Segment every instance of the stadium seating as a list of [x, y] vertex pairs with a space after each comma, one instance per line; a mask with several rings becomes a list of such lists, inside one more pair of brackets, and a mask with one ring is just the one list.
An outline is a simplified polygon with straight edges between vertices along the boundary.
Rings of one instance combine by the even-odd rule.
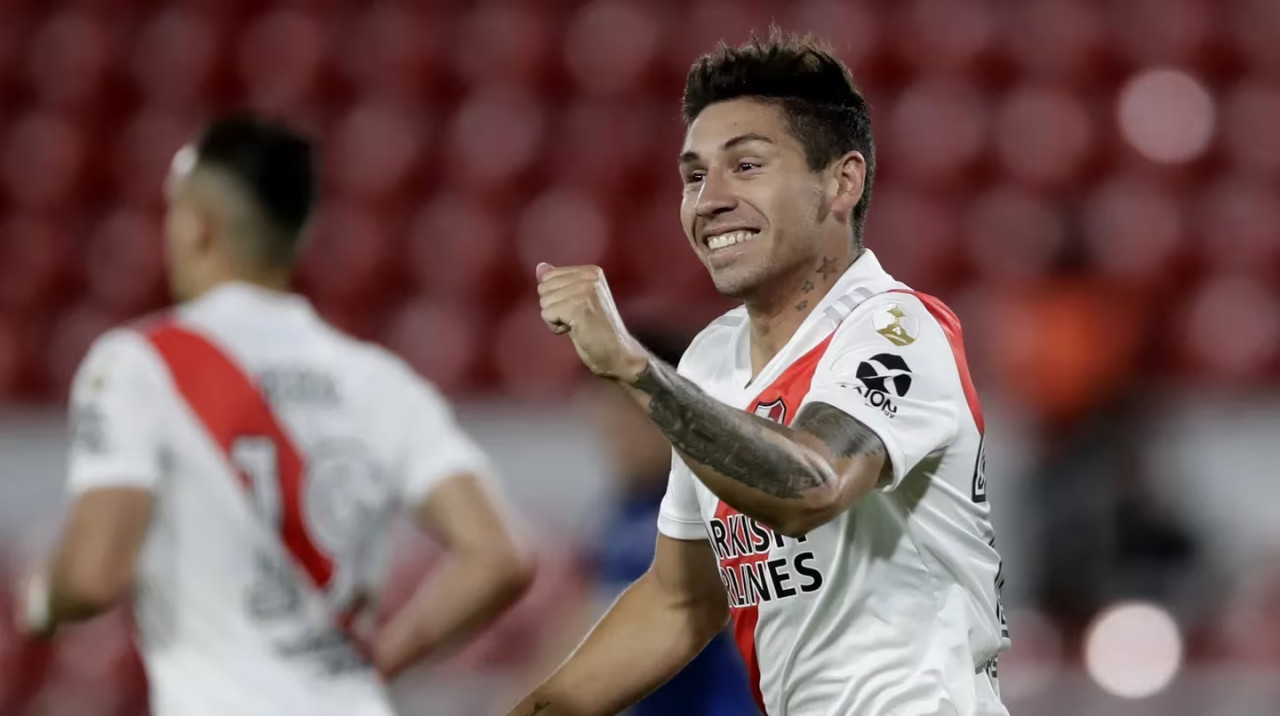
[[[805, 0], [779, 8], [765, 2], [652, 3], [629, 0], [457, 3], [313, 1], [275, 5], [197, 0], [163, 6], [132, 0], [7, 4], [0, 25], [0, 96], [9, 110], [0, 125], [0, 212], [3, 216], [3, 334], [27, 334], [15, 312], [43, 316], [38, 346], [3, 350], [5, 394], [57, 396], [88, 325], [157, 308], [166, 298], [157, 281], [162, 180], [174, 151], [211, 113], [241, 107], [278, 114], [312, 131], [324, 148], [326, 204], [299, 282], [323, 311], [359, 335], [417, 344], [407, 326], [433, 324], [462, 343], [458, 348], [431, 347], [413, 362], [454, 392], [501, 393], [516, 383], [512, 344], [537, 346], [539, 325], [517, 326], [531, 301], [529, 274], [537, 260], [603, 262], [623, 305], [718, 307], [679, 232], [672, 158], [679, 144], [678, 100], [684, 69], [722, 37], [736, 42], [774, 22], [827, 36], [874, 101], [881, 169], [867, 239], [902, 277], [945, 295], [962, 295], [977, 281], [1050, 279], [1068, 269], [1127, 283], [1152, 301], [1171, 300], [1179, 313], [1196, 313], [1196, 291], [1172, 291], [1171, 276], [1198, 287], [1240, 276], [1272, 287], [1280, 271], [1280, 215], [1274, 207], [1280, 155], [1273, 128], [1280, 119], [1279, 10], [1266, 0], [1236, 0], [1220, 13], [1207, 0], [1141, 1], [1115, 6], [1094, 0], [1035, 0], [997, 13], [990, 2]], [[1115, 126], [1116, 92], [1135, 71], [1154, 66], [1181, 67], [1213, 85], [1218, 99], [1214, 139], [1204, 154], [1179, 167], [1146, 159], [1126, 144]], [[1276, 379], [1276, 362], [1262, 360], [1250, 380]], [[1168, 319], [1166, 344], [1184, 344], [1178, 320]], [[573, 373], [557, 359], [539, 365], [550, 377]]]

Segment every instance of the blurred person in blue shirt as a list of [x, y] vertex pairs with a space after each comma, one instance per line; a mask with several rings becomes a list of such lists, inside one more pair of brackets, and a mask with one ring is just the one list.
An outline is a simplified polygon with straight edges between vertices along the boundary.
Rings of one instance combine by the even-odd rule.
[[[597, 380], [588, 385], [581, 401], [593, 428], [598, 432], [605, 454], [611, 459], [616, 482], [615, 502], [605, 507], [604, 534], [596, 541], [592, 557], [601, 612], [650, 567], [658, 534], [657, 519], [670, 468], [671, 446], [650, 420], [613, 384]], [[757, 714], [743, 664], [728, 634], [722, 631], [684, 670], [627, 712], [635, 716], [746, 716]], [[637, 339], [668, 365], [677, 365], [687, 343], [670, 332], [658, 330], [632, 330]]]

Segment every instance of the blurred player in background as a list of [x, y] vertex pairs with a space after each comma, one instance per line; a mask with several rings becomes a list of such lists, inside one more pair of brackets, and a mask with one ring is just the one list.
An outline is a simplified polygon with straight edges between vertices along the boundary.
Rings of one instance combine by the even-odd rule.
[[685, 187], [680, 215], [689, 240], [720, 292], [745, 304], [712, 323], [695, 339], [676, 370], [647, 352], [625, 329], [599, 268], [537, 266], [543, 319], [555, 332], [567, 334], [591, 371], [618, 384], [647, 411], [677, 451], [660, 514], [656, 554], [649, 571], [624, 593], [569, 660], [513, 711], [521, 716], [606, 714], [618, 711], [676, 673], [730, 619], [757, 703], [769, 716], [1005, 715], [996, 680], [996, 656], [1009, 645], [999, 601], [1000, 572], [983, 477], [983, 417], [966, 365], [958, 321], [943, 304], [894, 280], [861, 241], [876, 166], [869, 111], [845, 67], [820, 45], [777, 33], [739, 48], [723, 47], [692, 66], [683, 98], [687, 133], [678, 163]]
[[[73, 383], [69, 487], [74, 499], [52, 562], [27, 583], [22, 615], [29, 631], [46, 634], [62, 623], [86, 619], [132, 598], [155, 715], [195, 714], [380, 716], [393, 713], [384, 681], [419, 659], [447, 651], [518, 598], [532, 570], [502, 515], [485, 455], [460, 431], [442, 397], [404, 363], [380, 348], [346, 337], [320, 319], [305, 299], [287, 290], [314, 199], [316, 181], [310, 143], [285, 128], [243, 116], [219, 121], [176, 157], [169, 182], [166, 226], [171, 286], [181, 304], [169, 314], [105, 334], [92, 346]], [[451, 557], [405, 607], [379, 628], [372, 624], [393, 518], [401, 507], [448, 548]]]
[[[594, 558], [596, 580], [600, 589], [601, 604], [591, 612], [593, 622], [622, 591], [645, 573], [652, 562], [657, 531], [657, 520], [671, 462], [671, 448], [665, 437], [620, 389], [600, 380], [588, 385], [582, 400], [591, 423], [611, 457], [617, 476], [617, 496], [603, 523], [606, 533], [593, 543], [598, 545]], [[668, 682], [644, 698], [629, 713], [633, 716], [747, 716], [755, 712], [742, 663], [735, 653], [732, 641], [723, 633], [711, 640], [703, 651]], [[652, 354], [668, 364], [677, 364], [687, 342], [663, 330], [641, 330], [633, 332]], [[576, 644], [588, 623], [575, 622], [567, 643]]]

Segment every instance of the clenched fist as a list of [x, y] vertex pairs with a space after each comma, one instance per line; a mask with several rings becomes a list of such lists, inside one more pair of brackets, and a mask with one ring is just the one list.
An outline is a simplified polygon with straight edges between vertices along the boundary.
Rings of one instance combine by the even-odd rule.
[[557, 334], [568, 333], [583, 363], [597, 376], [630, 383], [644, 370], [648, 361], [648, 354], [627, 332], [615, 305], [602, 270], [596, 266], [555, 267], [542, 262], [536, 268], [542, 320]]

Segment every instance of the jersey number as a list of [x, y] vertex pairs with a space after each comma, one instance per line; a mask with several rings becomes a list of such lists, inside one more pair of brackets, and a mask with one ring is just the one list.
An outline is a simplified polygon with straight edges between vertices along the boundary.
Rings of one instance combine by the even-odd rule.
[[[299, 469], [296, 484], [286, 485], [281, 467], [279, 446], [268, 436], [242, 435], [231, 441], [230, 458], [248, 481], [257, 515], [280, 539], [318, 588], [326, 592], [332, 603], [342, 608], [355, 600], [359, 591], [356, 565], [341, 566], [356, 560], [341, 559], [333, 552], [363, 554], [372, 535], [370, 519], [376, 519], [377, 497], [351, 490], [352, 484], [368, 489], [374, 484], [368, 473], [369, 464], [359, 450], [320, 449], [314, 450], [313, 460]], [[314, 523], [316, 509], [321, 523]], [[330, 479], [333, 474], [347, 479]]]
[[249, 479], [256, 509], [260, 518], [275, 531], [279, 531], [282, 521], [277, 447], [270, 438], [259, 436], [242, 436], [236, 438], [231, 445], [231, 458], [237, 468]]
[[972, 493], [971, 495], [973, 502], [981, 504], [987, 502], [987, 482], [985, 474], [986, 459], [985, 450], [985, 435], [981, 435], [972, 480]]

